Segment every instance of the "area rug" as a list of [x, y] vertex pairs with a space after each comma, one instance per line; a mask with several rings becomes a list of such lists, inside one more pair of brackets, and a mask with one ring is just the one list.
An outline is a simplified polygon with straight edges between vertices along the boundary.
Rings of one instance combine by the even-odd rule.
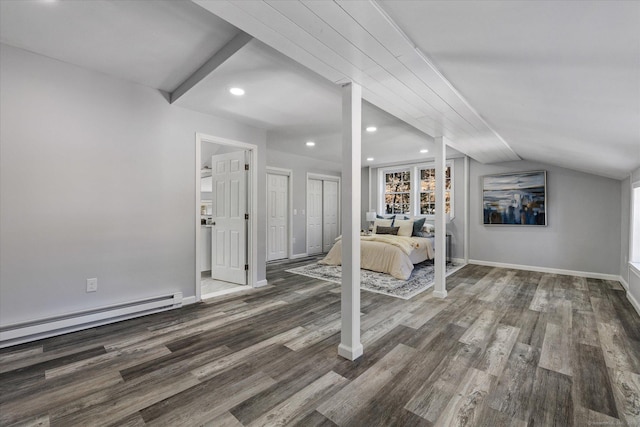
[[[387, 274], [361, 269], [361, 289], [391, 296], [403, 299], [409, 299], [418, 294], [432, 287], [434, 283], [434, 269], [432, 260], [429, 260], [415, 265], [411, 275], [408, 280], [404, 281]], [[337, 266], [323, 265], [314, 263], [311, 264], [287, 270], [286, 271], [292, 273], [337, 283], [341, 283], [341, 266]], [[461, 266], [450, 263], [447, 263], [447, 273], [452, 272]]]

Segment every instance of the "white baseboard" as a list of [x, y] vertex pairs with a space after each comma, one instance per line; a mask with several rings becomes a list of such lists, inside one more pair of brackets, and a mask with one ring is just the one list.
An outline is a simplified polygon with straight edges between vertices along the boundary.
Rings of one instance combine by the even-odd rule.
[[197, 301], [195, 296], [191, 296], [189, 297], [183, 298], [182, 303], [183, 307], [185, 305], [188, 305], [196, 303]]
[[622, 276], [619, 276], [618, 279], [619, 283], [620, 282], [627, 292], [629, 292], [629, 285]]
[[453, 258], [449, 258], [450, 261], [455, 264], [465, 264], [465, 262], [464, 258], [455, 258], [451, 257]]
[[627, 298], [630, 302], [638, 314], [639, 316], [640, 314], [640, 304], [634, 297], [631, 293], [627, 291]]
[[292, 254], [290, 258], [292, 260], [301, 258], [305, 258], [309, 256], [307, 253], [302, 253], [298, 254]]
[[535, 266], [512, 264], [470, 259], [469, 262], [471, 264], [511, 269], [532, 271], [546, 273], [566, 275], [589, 278], [619, 281], [621, 277], [618, 275], [579, 271], [560, 269]]
[[265, 279], [257, 281], [254, 287], [254, 288], [258, 288], [263, 287], [268, 285], [268, 281]]

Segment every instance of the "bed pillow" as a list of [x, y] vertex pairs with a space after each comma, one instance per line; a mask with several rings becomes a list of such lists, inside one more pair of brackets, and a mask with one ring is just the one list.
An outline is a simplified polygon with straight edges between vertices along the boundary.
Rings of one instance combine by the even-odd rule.
[[379, 226], [377, 227], [376, 228], [376, 234], [381, 235], [385, 234], [390, 235], [397, 235], [400, 227], [391, 227]]
[[423, 227], [423, 231], [425, 231], [428, 233], [432, 233], [435, 231], [435, 227], [434, 225], [429, 223], [425, 223]]
[[419, 234], [417, 233], [421, 233], [421, 230], [425, 224], [426, 218], [417, 218], [419, 219], [414, 219], [413, 227], [412, 236], [419, 236]]
[[377, 234], [377, 231], [376, 231], [378, 227], [391, 227], [393, 222], [393, 219], [376, 219], [374, 223], [373, 228], [374, 234]]
[[402, 220], [396, 219], [394, 222], [393, 226], [395, 227], [399, 227], [398, 236], [405, 236], [409, 237], [412, 235], [413, 231], [414, 221], [412, 220]]

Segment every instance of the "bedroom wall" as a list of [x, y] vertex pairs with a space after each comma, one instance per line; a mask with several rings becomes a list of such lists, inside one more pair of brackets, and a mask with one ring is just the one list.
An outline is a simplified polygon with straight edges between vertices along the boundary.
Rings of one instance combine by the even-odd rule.
[[[472, 161], [470, 167], [470, 259], [481, 261], [612, 275], [619, 275], [621, 250], [620, 237], [622, 232], [620, 223], [622, 202], [620, 188], [620, 181], [543, 164], [525, 161], [488, 165]], [[482, 221], [481, 176], [489, 174], [533, 170], [547, 170], [548, 227], [525, 228], [514, 226], [483, 226]]]
[[[257, 166], [258, 173], [265, 175], [265, 131], [169, 105], [159, 91], [1, 44], [0, 55], [0, 106], [2, 113], [0, 132], [0, 325], [18, 323], [181, 291], [185, 297], [195, 296], [195, 132], [258, 144], [262, 157]], [[260, 239], [258, 251], [258, 280], [265, 278], [265, 241]], [[85, 293], [86, 278], [98, 277], [98, 292]], [[258, 210], [265, 212], [266, 195], [259, 192]], [[266, 234], [266, 220], [261, 219], [257, 228], [260, 237]]]
[[293, 215], [293, 227], [292, 234], [295, 239], [293, 246], [293, 257], [305, 255], [307, 250], [306, 237], [306, 187], [307, 173], [335, 176], [341, 176], [341, 164], [329, 162], [310, 157], [306, 157], [269, 149], [267, 143], [267, 151], [266, 162], [268, 167], [274, 167], [293, 170], [293, 186], [292, 205], [291, 213], [296, 209], [297, 215]]
[[[454, 214], [455, 216], [447, 226], [447, 232], [451, 234], [452, 254], [452, 258], [464, 258], [464, 221], [463, 217], [464, 209], [464, 187], [465, 183], [464, 164], [464, 158], [448, 159], [453, 162], [454, 170]], [[371, 205], [375, 211], [378, 205], [380, 196], [378, 187], [379, 173], [379, 168], [371, 168], [370, 188], [371, 190]], [[369, 205], [368, 191], [363, 190], [362, 197], [363, 223], [364, 225], [364, 213]], [[432, 161], [428, 159], [419, 163], [428, 163]], [[427, 222], [433, 223], [433, 220], [427, 220]]]

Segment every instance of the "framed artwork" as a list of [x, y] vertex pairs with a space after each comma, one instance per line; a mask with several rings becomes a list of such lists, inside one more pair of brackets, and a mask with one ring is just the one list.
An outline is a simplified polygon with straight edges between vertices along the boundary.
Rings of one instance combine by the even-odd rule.
[[490, 225], [547, 226], [546, 181], [546, 171], [532, 171], [528, 172], [519, 172], [482, 176], [483, 225]]

